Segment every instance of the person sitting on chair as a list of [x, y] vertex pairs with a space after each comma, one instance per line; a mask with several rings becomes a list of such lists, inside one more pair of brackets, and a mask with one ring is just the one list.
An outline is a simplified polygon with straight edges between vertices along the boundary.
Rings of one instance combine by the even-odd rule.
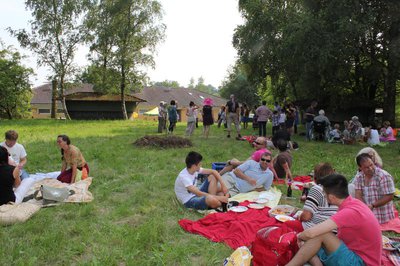
[[319, 110], [319, 115], [314, 118], [314, 122], [313, 124], [314, 130], [318, 135], [317, 139], [320, 139], [325, 140], [330, 126], [330, 122], [328, 118], [325, 115], [325, 113], [323, 109]]

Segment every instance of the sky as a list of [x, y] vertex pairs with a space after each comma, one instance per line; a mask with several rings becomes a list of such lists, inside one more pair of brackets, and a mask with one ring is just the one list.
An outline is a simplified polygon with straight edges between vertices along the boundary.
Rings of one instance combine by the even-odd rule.
[[[155, 69], [148, 68], [147, 72], [151, 81], [162, 81], [167, 80], [178, 81], [180, 85], [186, 87], [192, 77], [197, 84], [198, 77], [203, 77], [206, 85], [210, 84], [218, 88], [226, 76], [230, 66], [234, 65], [237, 53], [232, 44], [232, 38], [235, 27], [242, 23], [236, 0], [160, 0], [164, 10], [163, 22], [167, 25], [165, 41], [159, 44], [155, 56]], [[47, 82], [46, 78], [50, 73], [48, 69], [36, 66], [36, 57], [29, 51], [21, 49], [15, 38], [11, 37], [5, 28], [20, 29], [24, 28], [30, 30], [29, 22], [32, 18], [30, 12], [26, 10], [23, 0], [0, 0], [0, 38], [6, 46], [11, 45], [28, 57], [21, 62], [26, 66], [32, 67], [37, 75], [31, 81], [35, 87]], [[76, 52], [75, 63], [79, 66], [84, 66], [88, 64], [86, 57], [88, 49], [83, 47]]]

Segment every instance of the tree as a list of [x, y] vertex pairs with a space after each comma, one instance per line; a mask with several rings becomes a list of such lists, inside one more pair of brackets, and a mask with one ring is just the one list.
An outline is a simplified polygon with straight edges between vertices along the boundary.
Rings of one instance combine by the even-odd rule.
[[7, 29], [17, 38], [21, 46], [30, 50], [38, 55], [38, 65], [51, 67], [54, 77], [59, 83], [60, 89], [59, 93], [66, 118], [70, 119], [66, 106], [64, 93], [66, 88], [66, 79], [72, 75], [75, 69], [73, 62], [75, 52], [79, 44], [85, 39], [87, 35], [84, 28], [80, 22], [83, 14], [88, 11], [88, 7], [92, 4], [91, 0], [76, 1], [36, 0], [26, 0], [26, 7], [31, 10], [34, 20], [30, 21], [31, 25], [31, 31], [29, 34], [25, 29], [19, 30]]
[[[146, 74], [141, 71], [141, 67], [147, 65], [154, 65], [153, 54], [157, 43], [163, 39], [165, 29], [165, 25], [160, 22], [162, 15], [162, 9], [160, 3], [154, 0], [101, 0], [97, 6], [90, 12], [87, 21], [88, 28], [93, 32], [96, 37], [91, 42], [92, 51], [95, 55], [93, 61], [98, 62], [97, 66], [102, 72], [109, 68], [118, 73], [119, 89], [121, 100], [121, 106], [123, 118], [128, 119], [125, 104], [125, 94], [138, 90], [138, 87], [145, 81]], [[99, 18], [94, 20], [92, 17]]]
[[0, 51], [0, 115], [2, 116], [6, 115], [10, 119], [17, 117], [22, 117], [27, 115], [30, 106], [30, 102], [32, 94], [29, 80], [29, 76], [33, 74], [33, 69], [24, 67], [21, 63], [22, 56], [11, 47], [3, 48]]
[[179, 88], [181, 87], [179, 83], [176, 81], [169, 80], [165, 80], [161, 82], [154, 82], [153, 81], [152, 86], [157, 86], [169, 88]]

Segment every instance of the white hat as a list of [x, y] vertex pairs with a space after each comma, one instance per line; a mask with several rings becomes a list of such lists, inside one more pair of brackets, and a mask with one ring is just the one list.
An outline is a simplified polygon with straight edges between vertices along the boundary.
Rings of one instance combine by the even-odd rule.
[[325, 113], [323, 109], [319, 110], [319, 115], [325, 115]]

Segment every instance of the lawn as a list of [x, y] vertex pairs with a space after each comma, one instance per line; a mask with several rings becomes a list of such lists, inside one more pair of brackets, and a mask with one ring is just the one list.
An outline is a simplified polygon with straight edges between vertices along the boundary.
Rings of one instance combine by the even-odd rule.
[[[212, 127], [209, 140], [201, 137], [201, 128], [195, 130], [192, 148], [176, 149], [139, 148], [131, 144], [137, 139], [147, 134], [155, 134], [157, 125], [153, 122], [141, 121], [81, 121], [41, 120], [7, 121], [1, 120], [0, 125], [0, 133], [10, 129], [16, 129], [20, 135], [19, 141], [26, 147], [28, 154], [27, 170], [32, 173], [57, 171], [61, 168], [60, 153], [56, 145], [57, 134], [66, 134], [70, 136], [72, 143], [80, 148], [89, 164], [94, 179], [90, 189], [96, 200], [87, 204], [68, 204], [43, 209], [25, 223], [1, 228], [0, 235], [2, 246], [0, 250], [0, 265], [71, 265], [95, 264], [100, 265], [219, 265], [233, 251], [224, 244], [211, 242], [203, 237], [186, 233], [179, 226], [177, 222], [181, 218], [198, 219], [203, 216], [195, 212], [186, 210], [177, 203], [173, 189], [176, 176], [183, 167], [186, 154], [191, 150], [195, 150], [204, 155], [203, 167], [211, 167], [212, 162], [225, 161], [234, 157], [241, 159], [248, 158], [252, 150], [248, 143], [227, 138], [222, 128]], [[296, 175], [304, 175], [309, 173], [315, 164], [326, 161], [332, 163], [336, 170], [350, 179], [356, 172], [355, 155], [364, 146], [360, 144], [349, 146], [316, 142], [304, 142], [303, 137], [295, 136], [301, 148], [293, 152], [294, 162], [292, 171]], [[400, 175], [399, 160], [399, 143], [394, 143], [387, 147], [377, 149], [384, 161], [384, 168], [394, 176], [398, 188]], [[176, 130], [176, 135], [183, 137], [185, 126], [182, 122]], [[253, 133], [252, 129], [248, 129], [243, 135]]]

